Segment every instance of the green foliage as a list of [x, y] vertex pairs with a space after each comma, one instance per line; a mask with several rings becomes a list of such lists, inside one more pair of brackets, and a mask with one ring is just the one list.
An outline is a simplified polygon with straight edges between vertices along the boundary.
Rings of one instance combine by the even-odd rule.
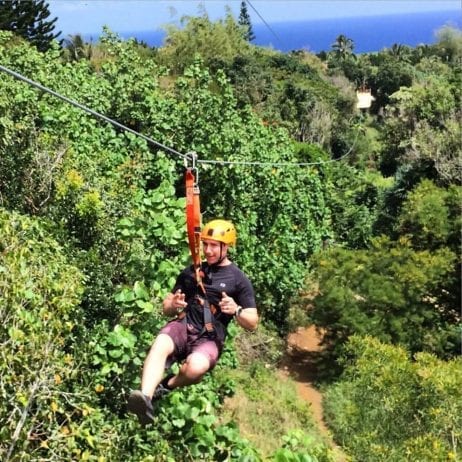
[[352, 86], [347, 80], [337, 76], [327, 82], [323, 73], [315, 69], [311, 63], [305, 63], [302, 55], [291, 54], [283, 57], [277, 55], [272, 58], [273, 78], [283, 79], [265, 104], [266, 108], [263, 117], [287, 128], [294, 139], [303, 142], [314, 144], [337, 156], [345, 154], [350, 146], [346, 149], [337, 142], [342, 138], [344, 132], [349, 133], [351, 126], [350, 118], [354, 116], [354, 101], [355, 97]]
[[[458, 161], [461, 151], [459, 140], [460, 136], [460, 128], [456, 120], [460, 119], [460, 82], [452, 82], [452, 78], [436, 74], [422, 75], [421, 80], [406, 88], [402, 88], [391, 95], [383, 132], [384, 150], [382, 158], [383, 170], [387, 173], [394, 173], [397, 168], [408, 166], [416, 171], [418, 175], [437, 179], [442, 185], [457, 182], [459, 177]], [[447, 68], [446, 73], [452, 74]]]
[[[107, 316], [112, 309], [111, 297], [116, 281], [134, 283], [133, 277], [148, 276], [156, 270], [167, 253], [177, 254], [178, 250], [173, 250], [181, 237], [177, 227], [183, 223], [178, 217], [183, 208], [182, 203], [166, 198], [174, 195], [174, 189], [165, 187], [177, 178], [172, 164], [159, 153], [157, 162], [153, 162], [154, 156], [147, 149], [146, 144], [131, 136], [118, 135], [111, 128], [101, 127], [81, 112], [46, 96], [39, 105], [36, 93], [20, 83], [8, 81], [4, 83], [10, 87], [5, 100], [5, 121], [14, 120], [16, 111], [20, 118], [16, 124], [5, 123], [1, 172], [4, 186], [2, 198], [6, 206], [50, 216], [60, 230], [60, 239], [74, 242], [76, 247], [84, 251], [76, 253], [75, 257], [91, 283], [87, 285], [83, 302], [91, 322]], [[100, 74], [96, 75], [88, 64], [82, 61], [71, 65], [60, 66], [56, 61], [43, 59], [39, 54], [29, 53], [27, 65], [13, 55], [7, 53], [13, 68], [41, 67], [41, 75], [48, 73], [48, 86], [60, 85], [60, 91], [84, 103], [87, 99], [92, 101], [92, 108], [105, 112], [110, 108], [126, 124], [136, 124], [144, 118], [148, 128], [159, 119], [156, 107], [149, 103], [155, 99], [157, 80], [152, 78], [154, 72], [163, 73], [154, 66], [141, 66], [133, 44], [123, 46], [116, 38], [106, 38], [108, 52], [119, 58], [119, 68], [112, 62], [103, 65]], [[131, 222], [137, 216], [138, 234], [127, 243], [117, 238], [118, 223], [122, 217]], [[153, 223], [154, 218], [155, 236], [139, 229], [147, 223]], [[15, 100], [23, 101], [23, 108], [15, 104]], [[186, 245], [178, 251], [185, 256]], [[136, 247], [145, 246], [142, 252], [135, 251]], [[128, 74], [134, 84], [129, 86]], [[30, 134], [39, 133], [37, 139]], [[163, 216], [171, 211], [168, 219]], [[168, 201], [172, 209], [166, 207]]]
[[[455, 256], [459, 254], [461, 243], [461, 218], [462, 190], [460, 186], [454, 185], [447, 189], [438, 187], [429, 180], [423, 179], [408, 195], [402, 206], [398, 221], [398, 233], [410, 239], [415, 249], [427, 249], [432, 250], [440, 248], [449, 248]], [[435, 293], [438, 305], [444, 308], [444, 315], [449, 322], [456, 323], [460, 313], [461, 290], [460, 283], [460, 258], [454, 262], [453, 271], [447, 275], [440, 292]]]
[[[303, 74], [303, 70], [299, 70], [301, 79], [297, 73], [285, 82], [281, 92], [277, 94], [279, 118], [283, 121], [282, 125], [288, 128], [293, 137], [299, 141], [316, 144], [327, 150], [331, 150], [340, 156], [345, 153], [343, 149], [334, 148], [342, 130], [348, 130], [348, 123], [339, 119], [337, 111], [341, 111], [344, 116], [353, 112], [353, 93], [348, 83], [343, 87], [340, 83], [341, 79], [336, 79], [339, 84], [335, 89], [325, 83], [318, 80], [319, 76], [313, 76], [307, 81]], [[286, 59], [298, 62], [294, 57]]]
[[[67, 259], [64, 251], [49, 234], [38, 220], [33, 220], [15, 213], [9, 213], [2, 209], [0, 213], [0, 233], [2, 237], [0, 257], [0, 300], [2, 324], [0, 331], [1, 352], [0, 369], [0, 391], [2, 406], [0, 413], [1, 428], [0, 433], [0, 452], [2, 460], [8, 461], [21, 451], [29, 455], [21, 460], [34, 460], [40, 452], [40, 447], [66, 424], [78, 399], [75, 395], [65, 396], [63, 383], [73, 380], [77, 371], [77, 365], [69, 347], [75, 326], [81, 318], [78, 306], [82, 291], [82, 275]], [[64, 416], [63, 421], [57, 418], [57, 411]], [[61, 445], [56, 437], [54, 443]]]
[[429, 249], [434, 249], [446, 245], [448, 241], [451, 225], [449, 209], [446, 205], [448, 193], [445, 189], [436, 187], [430, 180], [425, 179], [409, 193], [402, 207], [399, 219], [399, 231], [400, 235], [407, 235], [412, 240], [414, 248]]
[[402, 87], [408, 87], [412, 85], [415, 71], [413, 67], [409, 64], [400, 60], [386, 52], [381, 52], [376, 59], [378, 63], [371, 73], [368, 83], [374, 94], [376, 99], [374, 103], [376, 110], [384, 107], [389, 103], [389, 99], [391, 95]]
[[141, 363], [134, 358], [134, 348], [136, 344], [136, 337], [127, 329], [120, 325], [116, 325], [113, 330], [105, 337], [92, 342], [89, 346], [94, 348], [93, 365], [97, 366], [101, 366], [97, 374], [104, 378], [110, 374], [119, 375], [124, 371], [124, 367], [128, 364], [134, 362], [134, 364], [139, 366]]
[[252, 54], [239, 54], [233, 58], [232, 62], [227, 70], [227, 74], [235, 90], [235, 94], [238, 101], [239, 106], [251, 105], [259, 114], [263, 111], [270, 113], [273, 108], [269, 108], [265, 111], [267, 99], [276, 91], [278, 87], [275, 83], [273, 74], [271, 69], [268, 65], [268, 58], [269, 52], [264, 53], [263, 50], [256, 49]]
[[315, 323], [326, 331], [325, 340], [332, 347], [334, 354], [338, 355], [342, 346], [351, 334], [372, 335], [385, 342], [404, 345], [413, 352], [427, 350], [441, 355], [455, 354], [458, 349], [458, 339], [454, 321], [447, 319], [444, 309], [438, 302], [440, 291], [452, 269], [456, 256], [445, 247], [432, 252], [414, 250], [404, 238], [395, 243], [384, 237], [372, 240], [370, 249], [353, 251], [333, 248], [319, 254], [313, 264], [315, 270], [312, 278], [319, 286], [319, 293], [312, 302], [313, 306], [310, 316]]
[[448, 84], [438, 79], [433, 77], [427, 78], [424, 82], [415, 84], [409, 88], [404, 88], [394, 93], [391, 98], [391, 102], [401, 111], [401, 120], [404, 121], [411, 130], [417, 122], [423, 119], [427, 120], [431, 126], [438, 126], [451, 112], [455, 108], [454, 99]]
[[175, 199], [173, 186], [164, 180], [156, 190], [148, 191], [140, 195], [134, 203], [135, 207], [133, 215], [124, 217], [117, 223], [116, 232], [120, 240], [124, 245], [127, 255], [125, 270], [131, 280], [144, 279], [150, 286], [152, 293], [156, 296], [161, 297], [165, 295], [165, 291], [172, 287], [179, 267], [186, 264], [188, 257], [186, 252], [185, 237], [182, 231], [186, 227], [184, 210], [185, 204], [184, 198]]
[[215, 392], [209, 390], [206, 394], [186, 393], [174, 393], [169, 400], [170, 406], [165, 420], [161, 414], [160, 419], [162, 420], [161, 427], [167, 434], [171, 435], [170, 445], [176, 448], [176, 454], [187, 453], [187, 460], [195, 461], [199, 458], [212, 461], [239, 460], [258, 461], [259, 459], [255, 450], [240, 436], [235, 426], [231, 424], [215, 425], [216, 419], [210, 412], [210, 406], [215, 398]]
[[437, 39], [436, 50], [443, 61], [454, 63], [457, 67], [457, 62], [462, 56], [462, 31], [449, 25], [445, 25], [436, 32]]
[[353, 54], [354, 45], [354, 41], [342, 34], [336, 37], [334, 44], [333, 42], [332, 47], [336, 59], [341, 61], [350, 58]]
[[291, 134], [296, 140], [318, 144], [329, 151], [334, 140], [350, 126], [344, 112], [341, 118], [338, 112], [347, 110], [349, 114], [354, 112], [354, 95], [350, 88], [346, 90], [334, 82], [326, 81], [321, 63], [307, 53], [296, 53], [284, 54], [279, 52], [249, 46], [243, 38], [243, 32], [238, 28], [232, 17], [227, 15], [225, 22], [211, 23], [206, 14], [199, 18], [184, 18], [186, 25], [181, 31], [171, 27], [166, 42], [166, 46], [159, 50], [158, 60], [169, 67], [175, 72], [179, 72], [198, 60], [199, 54], [202, 62], [214, 73], [223, 69], [233, 84], [239, 106], [250, 104], [258, 112], [268, 125], [282, 126], [288, 129]]
[[[62, 101], [9, 77], [0, 79], [0, 195], [1, 213], [0, 295], [3, 317], [0, 394], [5, 405], [0, 413], [0, 448], [2, 460], [60, 460], [139, 461], [204, 460], [261, 460], [256, 450], [240, 435], [233, 422], [226, 423], [217, 418], [225, 397], [233, 394], [236, 385], [223, 370], [237, 367], [236, 351], [229, 343], [218, 366], [201, 384], [172, 394], [156, 408], [156, 425], [142, 430], [124, 411], [128, 389], [139, 386], [139, 371], [153, 337], [164, 323], [159, 306], [180, 268], [187, 264], [181, 160], [163, 150], [161, 145], [197, 152], [204, 219], [221, 216], [235, 220], [240, 234], [235, 259], [253, 280], [264, 323], [276, 325], [280, 334], [287, 329], [290, 301], [301, 286], [308, 267], [315, 266], [320, 287], [313, 314], [338, 349], [353, 332], [371, 333], [383, 340], [406, 344], [414, 353], [422, 348], [443, 355], [455, 353], [459, 276], [455, 268], [460, 241], [460, 188], [458, 182], [460, 74], [455, 67], [459, 41], [446, 33], [437, 46], [408, 50], [398, 45], [376, 55], [355, 59], [347, 52], [327, 77], [323, 62], [306, 52], [284, 53], [252, 47], [231, 15], [213, 24], [206, 15], [184, 19], [185, 29], [171, 29], [165, 48], [148, 51], [135, 41], [124, 42], [106, 29], [100, 43], [90, 48], [75, 38], [66, 54], [53, 45], [45, 54], [7, 32], [0, 32], [1, 63], [160, 142], [154, 145], [130, 134], [124, 134]], [[340, 72], [356, 82], [371, 84], [380, 106], [390, 101], [383, 124], [371, 122], [374, 137], [357, 136], [353, 86]], [[283, 449], [272, 449], [277, 460], [328, 460], [326, 448], [296, 431], [286, 435]], [[435, 441], [435, 453], [450, 455], [439, 439], [454, 423], [451, 412], [449, 420], [441, 418], [440, 437], [426, 430], [407, 439], [405, 446], [417, 459], [426, 460]], [[259, 333], [248, 359], [276, 363], [281, 345]], [[359, 170], [372, 164], [380, 141], [382, 163], [396, 178], [386, 193], [381, 222], [375, 218], [382, 205], [383, 186], [391, 181]], [[280, 163], [325, 162], [348, 153], [349, 166], [281, 167]], [[268, 376], [257, 366], [251, 371], [260, 391], [250, 385], [249, 394], [256, 400]], [[332, 248], [311, 262], [310, 256], [332, 240], [355, 251]], [[308, 416], [305, 410], [288, 398], [286, 404], [298, 421]], [[400, 242], [377, 238], [365, 251], [372, 235], [386, 231]], [[274, 387], [262, 394], [269, 403], [274, 399]], [[435, 358], [428, 360], [429, 368], [441, 369]], [[255, 422], [265, 421], [256, 411]]]
[[332, 453], [325, 445], [316, 441], [312, 436], [306, 435], [300, 430], [296, 430], [283, 437], [284, 443], [282, 448], [277, 450], [271, 459], [275, 462], [333, 462], [334, 460]]
[[245, 54], [248, 47], [247, 37], [249, 33], [249, 29], [238, 24], [228, 10], [225, 19], [212, 22], [205, 11], [202, 16], [196, 17], [186, 16], [182, 18], [182, 29], [170, 24], [166, 26], [167, 36], [165, 45], [159, 52], [160, 61], [174, 71], [180, 73], [195, 61], [198, 54], [208, 63], [213, 64], [215, 68], [220, 68], [230, 62], [238, 54]]
[[382, 343], [370, 337], [353, 336], [348, 343], [345, 359], [346, 368], [340, 381], [329, 388], [325, 397], [326, 418], [334, 431], [335, 438], [350, 451], [355, 460], [368, 461], [404, 461], [427, 460], [437, 461], [460, 460], [460, 440], [462, 436], [462, 398], [460, 384], [462, 377], [462, 363], [459, 358], [447, 362], [439, 360], [429, 353], [418, 353], [413, 362], [404, 349]]
[[338, 166], [334, 164], [327, 169], [328, 181], [326, 187], [328, 191], [329, 208], [331, 212], [332, 220], [333, 236], [326, 236], [324, 245], [329, 245], [332, 240], [349, 248], [366, 248], [373, 234], [374, 226], [382, 203], [383, 189], [378, 187], [364, 174], [359, 170], [342, 164]]

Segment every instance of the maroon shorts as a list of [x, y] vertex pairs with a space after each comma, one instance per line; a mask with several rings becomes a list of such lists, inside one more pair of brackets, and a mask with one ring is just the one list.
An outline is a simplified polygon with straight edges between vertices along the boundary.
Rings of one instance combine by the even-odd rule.
[[167, 359], [167, 368], [175, 362], [184, 360], [192, 353], [200, 353], [206, 357], [209, 361], [211, 370], [215, 366], [220, 356], [222, 347], [218, 341], [208, 338], [206, 334], [201, 336], [199, 332], [192, 325], [180, 320], [173, 320], [164, 326], [159, 333], [166, 334], [172, 339], [175, 346], [174, 353]]

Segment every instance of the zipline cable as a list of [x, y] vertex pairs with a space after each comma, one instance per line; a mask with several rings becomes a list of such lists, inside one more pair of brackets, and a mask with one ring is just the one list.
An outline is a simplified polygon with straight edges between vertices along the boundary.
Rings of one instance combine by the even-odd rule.
[[191, 161], [197, 175], [197, 169], [195, 169], [195, 163], [199, 164], [228, 165], [255, 166], [258, 167], [299, 167], [321, 165], [339, 161], [351, 154], [356, 143], [359, 133], [358, 129], [356, 136], [348, 152], [337, 159], [331, 159], [326, 161], [310, 162], [271, 162], [249, 161], [204, 160], [198, 159], [196, 153], [190, 153], [184, 154], [130, 128], [79, 103], [14, 71], [0, 65], [0, 70], [10, 75], [19, 80], [23, 81], [72, 105], [123, 130], [141, 138], [150, 143], [164, 150], [180, 157], [187, 161]]
[[253, 5], [249, 0], [246, 0], [246, 2], [253, 10], [263, 22], [265, 25], [273, 35], [274, 35], [281, 45], [282, 47], [283, 45], [283, 43], [279, 36], [276, 33], [271, 27], [268, 23], [259, 12]]
[[205, 164], [224, 165], [238, 165], [247, 166], [270, 167], [299, 167], [319, 165], [335, 162], [339, 161], [350, 155], [354, 148], [356, 144], [359, 133], [359, 129], [356, 134], [355, 138], [349, 150], [344, 154], [338, 158], [325, 161], [311, 162], [271, 162], [249, 161], [236, 161], [214, 160], [205, 160], [197, 159], [197, 163]]
[[191, 155], [181, 153], [165, 145], [122, 124], [87, 107], [40, 84], [24, 76], [1, 65], [0, 66], [0, 70], [39, 89], [52, 95], [80, 109], [117, 127], [136, 136], [140, 137], [146, 141], [164, 150], [180, 157], [186, 160], [191, 159]]

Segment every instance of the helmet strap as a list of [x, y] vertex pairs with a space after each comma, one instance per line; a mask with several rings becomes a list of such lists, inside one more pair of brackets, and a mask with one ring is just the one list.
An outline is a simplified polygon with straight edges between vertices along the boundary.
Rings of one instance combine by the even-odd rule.
[[227, 256], [228, 255], [223, 256], [223, 245], [225, 245], [224, 243], [220, 242], [220, 256], [217, 262], [210, 266], [219, 266]]

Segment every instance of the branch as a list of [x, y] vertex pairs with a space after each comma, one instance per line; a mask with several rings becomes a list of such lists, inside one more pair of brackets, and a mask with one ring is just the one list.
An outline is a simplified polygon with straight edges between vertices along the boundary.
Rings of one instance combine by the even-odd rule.
[[37, 380], [32, 387], [30, 396], [26, 406], [24, 408], [20, 419], [17, 425], [14, 433], [12, 439], [8, 452], [6, 456], [5, 462], [9, 461], [17, 441], [20, 435], [22, 429], [24, 425], [30, 408], [34, 399], [37, 390], [41, 381]]

